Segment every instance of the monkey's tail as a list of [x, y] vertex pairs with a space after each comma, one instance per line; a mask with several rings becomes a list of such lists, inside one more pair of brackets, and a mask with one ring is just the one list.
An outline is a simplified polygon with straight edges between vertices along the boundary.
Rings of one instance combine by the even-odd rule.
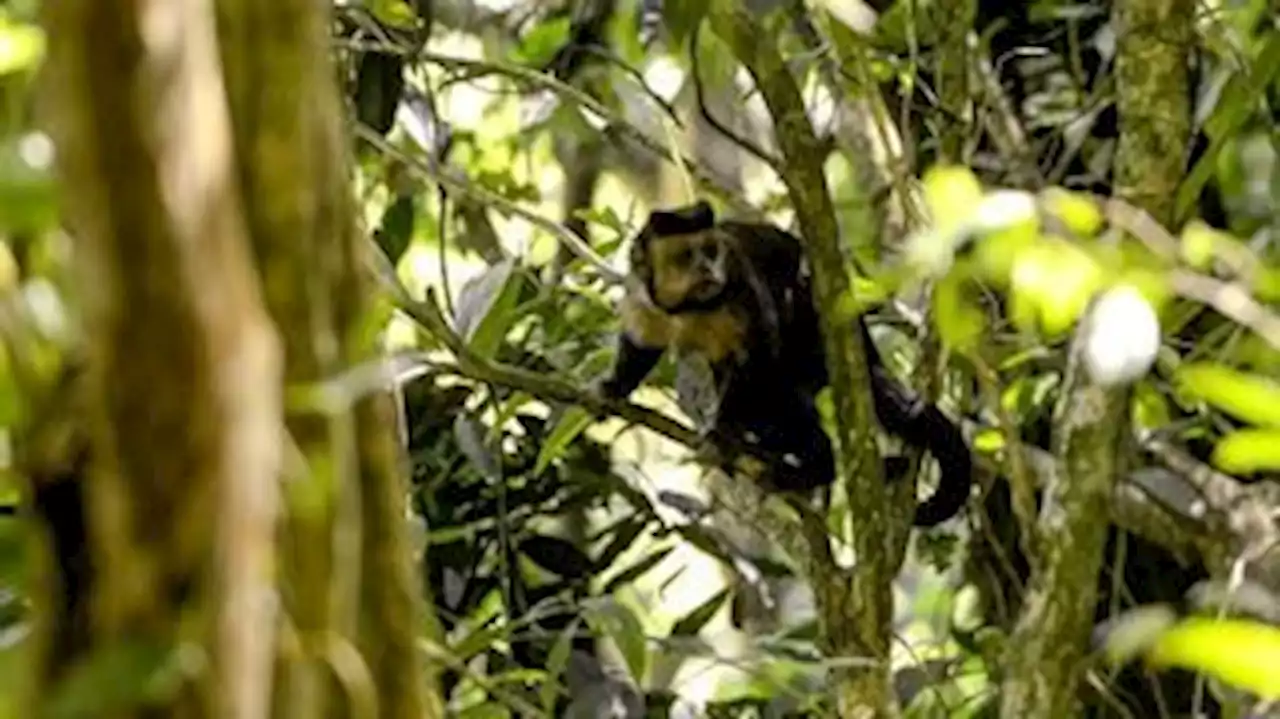
[[926, 447], [938, 463], [940, 471], [938, 486], [932, 495], [917, 506], [913, 522], [916, 527], [932, 527], [951, 518], [964, 509], [971, 492], [973, 472], [973, 463], [969, 448], [960, 429], [934, 405], [926, 404], [915, 418], [920, 436], [926, 438]]

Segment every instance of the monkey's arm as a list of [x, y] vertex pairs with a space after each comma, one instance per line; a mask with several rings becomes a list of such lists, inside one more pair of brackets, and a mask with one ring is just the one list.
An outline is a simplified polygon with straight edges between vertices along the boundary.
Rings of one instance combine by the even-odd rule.
[[962, 510], [969, 497], [972, 481], [972, 457], [960, 429], [934, 405], [912, 396], [893, 378], [871, 339], [865, 320], [859, 320], [863, 340], [866, 347], [874, 405], [877, 418], [886, 431], [899, 437], [909, 444], [929, 450], [940, 466], [939, 486], [932, 495], [916, 508], [914, 526], [929, 527], [947, 520]]
[[622, 398], [627, 396], [638, 387], [662, 357], [665, 348], [643, 346], [632, 339], [629, 333], [625, 331], [619, 334], [617, 356], [610, 373], [601, 384], [601, 391], [609, 398]]

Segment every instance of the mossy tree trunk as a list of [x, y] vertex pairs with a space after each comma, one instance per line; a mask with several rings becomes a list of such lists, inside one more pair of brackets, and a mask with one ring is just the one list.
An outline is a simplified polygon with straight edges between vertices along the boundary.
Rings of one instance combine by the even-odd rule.
[[[1072, 716], [1079, 713], [1078, 689], [1097, 598], [1096, 590], [1110, 514], [1110, 498], [1124, 463], [1129, 417], [1129, 393], [1121, 389], [1105, 389], [1089, 383], [1074, 352], [1055, 423], [1055, 453], [1059, 459], [1057, 475], [1044, 500], [1036, 545], [1042, 549], [1010, 646], [1008, 676], [1003, 685], [1001, 716]], [[1183, 170], [1190, 133], [1190, 111], [1187, 68], [1195, 3], [1190, 0], [1117, 0], [1112, 11], [1118, 40], [1117, 87], [1121, 130], [1116, 159], [1116, 193], [1150, 212], [1158, 220], [1166, 223], [1171, 219], [1173, 198]]]
[[[330, 54], [329, 6], [305, 0], [219, 0], [219, 24], [247, 210], [266, 283], [268, 305], [284, 332], [287, 380], [291, 388], [311, 388], [356, 365], [378, 359], [367, 251], [373, 249], [358, 229], [345, 115]], [[290, 479], [286, 595], [303, 653], [290, 662], [289, 683], [278, 690], [279, 707], [292, 717], [326, 716], [341, 709], [328, 677], [338, 652], [357, 646], [373, 685], [357, 695], [375, 703], [378, 716], [415, 718], [442, 714], [432, 675], [426, 673], [419, 644], [425, 629], [436, 625], [422, 601], [406, 534], [408, 467], [397, 437], [398, 409], [389, 393], [380, 391], [332, 413], [320, 413], [315, 407], [296, 409], [289, 416], [290, 431], [302, 449], [307, 465]]]
[[[828, 657], [858, 658], [832, 671], [833, 692], [839, 717], [894, 716], [899, 711], [889, 678], [889, 644], [892, 615], [892, 583], [904, 558], [909, 526], [908, 482], [904, 482], [893, 493], [887, 489], [875, 440], [868, 368], [860, 334], [837, 310], [852, 289], [843, 245], [864, 246], [878, 237], [880, 227], [869, 224], [859, 228], [861, 236], [842, 244], [824, 172], [827, 148], [815, 135], [796, 80], [781, 55], [778, 44], [765, 39], [779, 37], [790, 16], [779, 11], [761, 17], [738, 3], [714, 2], [707, 21], [711, 29], [726, 42], [739, 62], [749, 71], [773, 119], [775, 135], [781, 158], [775, 167], [787, 189], [813, 271], [815, 303], [819, 306], [835, 408], [838, 478], [846, 486], [854, 519], [851, 540], [857, 564], [853, 572], [843, 570], [834, 562], [824, 527], [805, 526], [811, 551], [806, 572], [816, 597], [822, 649]], [[859, 200], [869, 205], [871, 199], [864, 194]], [[856, 162], [871, 162], [870, 158], [852, 158]]]
[[[210, 2], [109, 2], [82, 0], [44, 4], [50, 39], [47, 82], [50, 128], [57, 144], [69, 225], [74, 235], [87, 328], [86, 416], [92, 465], [87, 482], [89, 543], [97, 574], [91, 599], [91, 652], [105, 662], [119, 661], [119, 651], [140, 650], [162, 657], [194, 645], [209, 663], [152, 708], [120, 707], [115, 716], [266, 716], [277, 618], [270, 602], [278, 462], [282, 435], [279, 345], [262, 301], [241, 210]], [[143, 667], [127, 681], [148, 681]]]

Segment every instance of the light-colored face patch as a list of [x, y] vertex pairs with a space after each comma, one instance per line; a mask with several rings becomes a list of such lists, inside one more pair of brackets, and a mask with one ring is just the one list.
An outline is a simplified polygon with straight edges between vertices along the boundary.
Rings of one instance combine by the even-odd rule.
[[727, 278], [727, 253], [724, 239], [716, 231], [655, 238], [650, 245], [650, 259], [653, 270], [653, 300], [660, 307], [673, 308], [687, 301], [704, 301], [714, 298], [723, 291]]

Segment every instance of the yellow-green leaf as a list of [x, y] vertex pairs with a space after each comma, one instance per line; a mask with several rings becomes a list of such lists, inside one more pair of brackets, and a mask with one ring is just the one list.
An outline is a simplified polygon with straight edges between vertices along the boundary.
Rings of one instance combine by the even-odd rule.
[[975, 434], [974, 439], [974, 447], [975, 451], [985, 454], [995, 454], [1004, 448], [1005, 444], [1005, 439], [1002, 433], [996, 429], [985, 429]]
[[1101, 229], [1103, 222], [1103, 215], [1096, 202], [1084, 194], [1068, 191], [1061, 188], [1050, 188], [1041, 195], [1042, 204], [1046, 211], [1054, 216], [1076, 235], [1084, 238], [1093, 237]]
[[1183, 366], [1177, 373], [1178, 388], [1188, 395], [1204, 401], [1241, 420], [1259, 426], [1280, 427], [1280, 382], [1260, 375], [1243, 372], [1217, 363], [1199, 362]]
[[1247, 475], [1255, 472], [1280, 470], [1280, 429], [1242, 429], [1227, 434], [1215, 445], [1211, 458], [1212, 464], [1227, 473]]
[[1280, 628], [1257, 622], [1233, 618], [1190, 617], [1172, 627], [1160, 637], [1147, 655], [1147, 661], [1154, 667], [1180, 667], [1205, 674], [1269, 700], [1280, 698]]
[[957, 273], [953, 273], [943, 278], [937, 284], [932, 298], [935, 322], [941, 339], [946, 345], [962, 353], [972, 352], [980, 341], [985, 325], [985, 316], [982, 310], [965, 290], [967, 278]]
[[936, 166], [927, 170], [922, 179], [924, 197], [935, 227], [944, 234], [948, 234], [957, 227], [967, 222], [982, 200], [983, 190], [975, 175], [965, 166]]
[[38, 26], [16, 23], [0, 18], [0, 74], [7, 74], [30, 69], [36, 66], [44, 56], [46, 41], [45, 33]]
[[1103, 283], [1103, 270], [1090, 255], [1072, 244], [1058, 239], [1047, 239], [1020, 252], [1013, 270], [1012, 285], [1014, 312], [1013, 320], [1025, 329], [1031, 329], [1027, 325], [1032, 322], [1049, 337], [1056, 337], [1069, 330]]
[[403, 29], [413, 29], [418, 21], [418, 16], [414, 9], [404, 0], [375, 0], [370, 5], [371, 12], [380, 22], [386, 25]]

